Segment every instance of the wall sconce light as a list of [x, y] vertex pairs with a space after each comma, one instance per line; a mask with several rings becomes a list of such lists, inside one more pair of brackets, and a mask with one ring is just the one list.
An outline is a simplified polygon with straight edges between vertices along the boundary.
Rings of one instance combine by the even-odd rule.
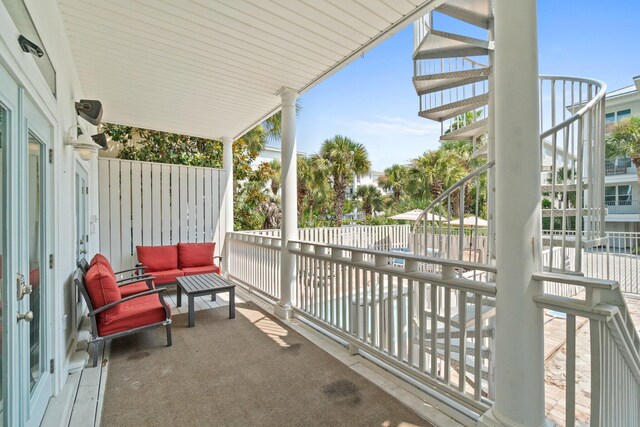
[[[94, 153], [96, 153], [100, 149], [105, 149], [94, 141], [94, 137], [99, 137], [104, 134], [98, 134], [93, 136], [85, 135], [79, 127], [74, 126], [69, 129], [66, 145], [72, 146], [78, 153], [83, 160], [90, 160]], [[106, 137], [105, 139], [105, 147], [106, 145]]]

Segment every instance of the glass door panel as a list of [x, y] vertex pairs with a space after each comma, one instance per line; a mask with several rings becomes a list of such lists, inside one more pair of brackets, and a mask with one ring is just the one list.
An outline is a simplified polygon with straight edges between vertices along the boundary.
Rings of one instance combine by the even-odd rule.
[[43, 318], [42, 313], [42, 274], [46, 272], [43, 262], [43, 231], [42, 226], [43, 190], [43, 170], [44, 146], [30, 131], [28, 143], [28, 201], [29, 205], [28, 226], [29, 270], [28, 274], [29, 284], [32, 290], [29, 296], [29, 308], [33, 315], [33, 320], [29, 322], [30, 374], [30, 390], [34, 388], [43, 373], [41, 333], [44, 329], [42, 323]]

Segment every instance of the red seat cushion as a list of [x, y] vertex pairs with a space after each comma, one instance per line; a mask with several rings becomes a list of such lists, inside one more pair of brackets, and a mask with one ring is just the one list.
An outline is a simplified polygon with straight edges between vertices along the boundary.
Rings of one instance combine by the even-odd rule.
[[129, 296], [150, 290], [145, 280], [141, 282], [138, 282], [119, 287], [122, 298], [125, 298]]
[[183, 271], [179, 269], [171, 269], [173, 270], [158, 271], [154, 271], [150, 273], [154, 278], [155, 276], [154, 283], [155, 285], [159, 285], [164, 284], [176, 282], [176, 278], [184, 275]]
[[185, 276], [210, 273], [215, 273], [220, 274], [220, 269], [219, 267], [215, 265], [210, 265], [212, 266], [193, 267], [187, 268], [182, 269], [183, 272]]
[[108, 259], [103, 255], [99, 253], [97, 253], [92, 259], [90, 263], [90, 267], [94, 265], [99, 262], [103, 263], [108, 268], [111, 273], [115, 278], [115, 274], [111, 265]]
[[183, 269], [185, 268], [207, 266], [213, 265], [213, 260], [215, 248], [215, 243], [178, 243], [179, 264], [179, 268]]
[[[86, 287], [94, 309], [96, 309], [121, 299], [121, 294], [114, 277], [106, 266], [102, 263], [98, 262], [88, 269], [85, 279]], [[97, 315], [98, 321], [108, 322], [118, 315], [121, 305], [117, 305]]]
[[178, 248], [174, 245], [170, 245], [166, 246], [136, 246], [138, 262], [147, 267], [145, 271], [148, 272], [152, 272], [178, 269]]
[[124, 302], [120, 304], [121, 308], [120, 312], [108, 322], [98, 322], [98, 331], [100, 336], [110, 335], [118, 332], [127, 331], [136, 328], [164, 321], [166, 317], [165, 309], [160, 302], [158, 295], [148, 295]]

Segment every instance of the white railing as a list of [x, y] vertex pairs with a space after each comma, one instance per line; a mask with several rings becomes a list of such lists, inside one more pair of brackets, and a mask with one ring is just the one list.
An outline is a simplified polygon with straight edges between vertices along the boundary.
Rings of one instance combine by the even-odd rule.
[[279, 237], [241, 232], [229, 232], [226, 237], [225, 258], [224, 258], [229, 277], [237, 281], [251, 291], [255, 291], [272, 300], [278, 300], [280, 296], [281, 241]]
[[[380, 250], [407, 249], [410, 244], [410, 225], [379, 225], [375, 226], [365, 225], [334, 227], [298, 228], [298, 239], [306, 241], [359, 247]], [[272, 237], [280, 237], [280, 229], [274, 229], [272, 230], [261, 230], [247, 231], [246, 233]]]
[[[290, 242], [289, 250], [296, 255], [297, 269], [293, 303], [297, 316], [329, 332], [365, 355], [438, 392], [445, 403], [473, 419], [489, 407], [493, 396], [495, 309], [496, 286], [491, 280], [496, 272], [494, 266], [410, 254], [297, 240]], [[544, 281], [544, 294], [534, 298], [540, 307], [566, 314], [566, 364], [564, 373], [557, 375], [558, 367], [553, 368], [553, 388], [560, 380], [566, 404], [565, 425], [590, 422], [594, 425], [636, 425], [640, 392], [640, 339], [616, 282], [550, 272], [535, 274], [535, 279]], [[227, 234], [227, 251], [229, 275], [247, 288], [273, 301], [280, 296], [280, 238], [256, 233], [239, 232]], [[575, 331], [586, 319], [589, 323], [589, 337]], [[585, 399], [592, 409], [585, 415]], [[585, 362], [590, 368], [590, 372], [582, 372]], [[548, 248], [542, 258], [550, 259]]]
[[[431, 202], [418, 218], [414, 226], [414, 251], [419, 254], [449, 259], [466, 260], [491, 264], [491, 239], [487, 237], [486, 228], [481, 228], [478, 224], [481, 209], [488, 199], [488, 193], [487, 186], [482, 183], [487, 181], [487, 174], [496, 162], [489, 162], [460, 180]], [[468, 210], [467, 205], [468, 200], [473, 202], [473, 212], [475, 219], [470, 223], [465, 224], [464, 213]]]
[[[565, 381], [558, 387], [565, 390], [565, 420], [555, 420], [569, 426], [588, 423], [599, 426], [640, 426], [640, 338], [631, 318], [617, 282], [551, 273], [534, 274], [535, 280], [566, 286], [578, 286], [584, 290], [572, 299], [547, 293], [533, 298], [541, 308], [566, 314], [566, 362], [564, 376], [552, 371], [554, 383]], [[589, 320], [589, 334], [576, 332], [577, 318]], [[578, 402], [591, 402], [586, 406]], [[585, 365], [589, 367], [589, 372], [585, 372]]]
[[300, 241], [292, 241], [288, 249], [297, 256], [297, 281], [295, 307], [297, 314], [326, 329], [351, 345], [353, 349], [367, 353], [405, 374], [439, 391], [462, 410], [480, 414], [488, 408], [493, 391], [492, 374], [493, 322], [496, 288], [492, 282], [467, 279], [470, 273], [476, 272], [479, 278], [495, 272], [492, 266], [411, 255]]
[[[543, 210], [543, 216], [548, 223], [546, 229], [553, 230], [556, 236], [548, 242], [551, 247], [568, 247], [583, 248], [595, 244], [604, 237], [604, 160], [605, 156], [604, 125], [604, 108], [606, 84], [600, 81], [580, 78], [559, 76], [540, 76], [540, 128], [545, 130], [540, 135], [543, 163], [543, 195], [550, 205], [550, 209]], [[582, 270], [582, 250], [576, 250], [573, 264], [576, 272]], [[571, 233], [571, 230], [584, 230], [580, 233]]]

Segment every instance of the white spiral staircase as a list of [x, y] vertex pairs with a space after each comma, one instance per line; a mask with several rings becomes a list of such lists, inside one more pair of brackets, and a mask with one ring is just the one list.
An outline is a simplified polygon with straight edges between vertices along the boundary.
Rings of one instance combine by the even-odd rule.
[[[441, 123], [441, 140], [466, 140], [473, 144], [473, 156], [486, 158], [489, 165], [473, 172], [447, 190], [425, 209], [414, 230], [414, 252], [459, 260], [493, 263], [493, 206], [490, 188], [494, 188], [492, 172], [491, 88], [492, 84], [493, 16], [490, 0], [450, 0], [423, 17], [414, 24], [414, 85], [420, 100], [419, 116]], [[582, 266], [581, 250], [604, 244], [604, 98], [606, 84], [594, 80], [557, 76], [540, 76], [540, 121], [543, 164], [541, 175], [545, 244], [545, 265], [549, 271], [580, 274]], [[467, 33], [472, 33], [475, 37], [434, 29], [434, 21], [444, 17], [445, 23], [453, 17]], [[475, 223], [464, 222], [459, 212], [488, 219], [489, 225], [486, 230]], [[447, 219], [442, 222], [432, 221], [437, 214]], [[484, 34], [484, 38], [477, 38], [477, 34]]]
[[[473, 146], [473, 157], [487, 159], [484, 164], [447, 189], [424, 210], [413, 230], [412, 252], [420, 255], [495, 265], [494, 207], [492, 197], [494, 185], [493, 170], [495, 166], [492, 115], [492, 62], [494, 43], [492, 39], [494, 19], [490, 0], [449, 0], [414, 23], [414, 85], [419, 98], [419, 116], [441, 123], [441, 140], [469, 141]], [[572, 297], [581, 290], [582, 281], [586, 282], [587, 296], [591, 292], [589, 278], [582, 278], [583, 251], [607, 245], [604, 230], [604, 100], [606, 85], [596, 80], [558, 76], [540, 76], [540, 146], [542, 157], [540, 184], [543, 201], [543, 270], [536, 278], [545, 283], [545, 295], [537, 305], [564, 310], [576, 302]], [[481, 316], [483, 344], [481, 355], [481, 379], [465, 373], [465, 380], [470, 383], [482, 381], [482, 396], [492, 400], [493, 349], [483, 343], [490, 343], [495, 331], [495, 299], [484, 302], [480, 311], [460, 310], [466, 323], [452, 322], [450, 333], [455, 339], [450, 356], [456, 364], [465, 364], [467, 373], [474, 371], [476, 359], [468, 358], [467, 340], [462, 346], [457, 339], [472, 336], [477, 325], [475, 318]], [[623, 335], [631, 344], [619, 347], [634, 373], [640, 366], [640, 340], [617, 285], [612, 281], [606, 291], [608, 303], [613, 301], [625, 327]], [[434, 29], [434, 21], [457, 24], [454, 28], [464, 28], [465, 35]], [[436, 329], [438, 358], [447, 357], [441, 348], [445, 330]], [[427, 348], [435, 343], [427, 337], [414, 336], [415, 342], [423, 341]], [[488, 228], [480, 227], [481, 217], [488, 219]], [[469, 222], [464, 220], [464, 214], [474, 216]], [[616, 413], [612, 406], [604, 412]], [[601, 402], [591, 403], [601, 409]], [[599, 413], [595, 419], [605, 419]], [[473, 276], [474, 280], [487, 280]], [[568, 420], [574, 416], [568, 412]]]

